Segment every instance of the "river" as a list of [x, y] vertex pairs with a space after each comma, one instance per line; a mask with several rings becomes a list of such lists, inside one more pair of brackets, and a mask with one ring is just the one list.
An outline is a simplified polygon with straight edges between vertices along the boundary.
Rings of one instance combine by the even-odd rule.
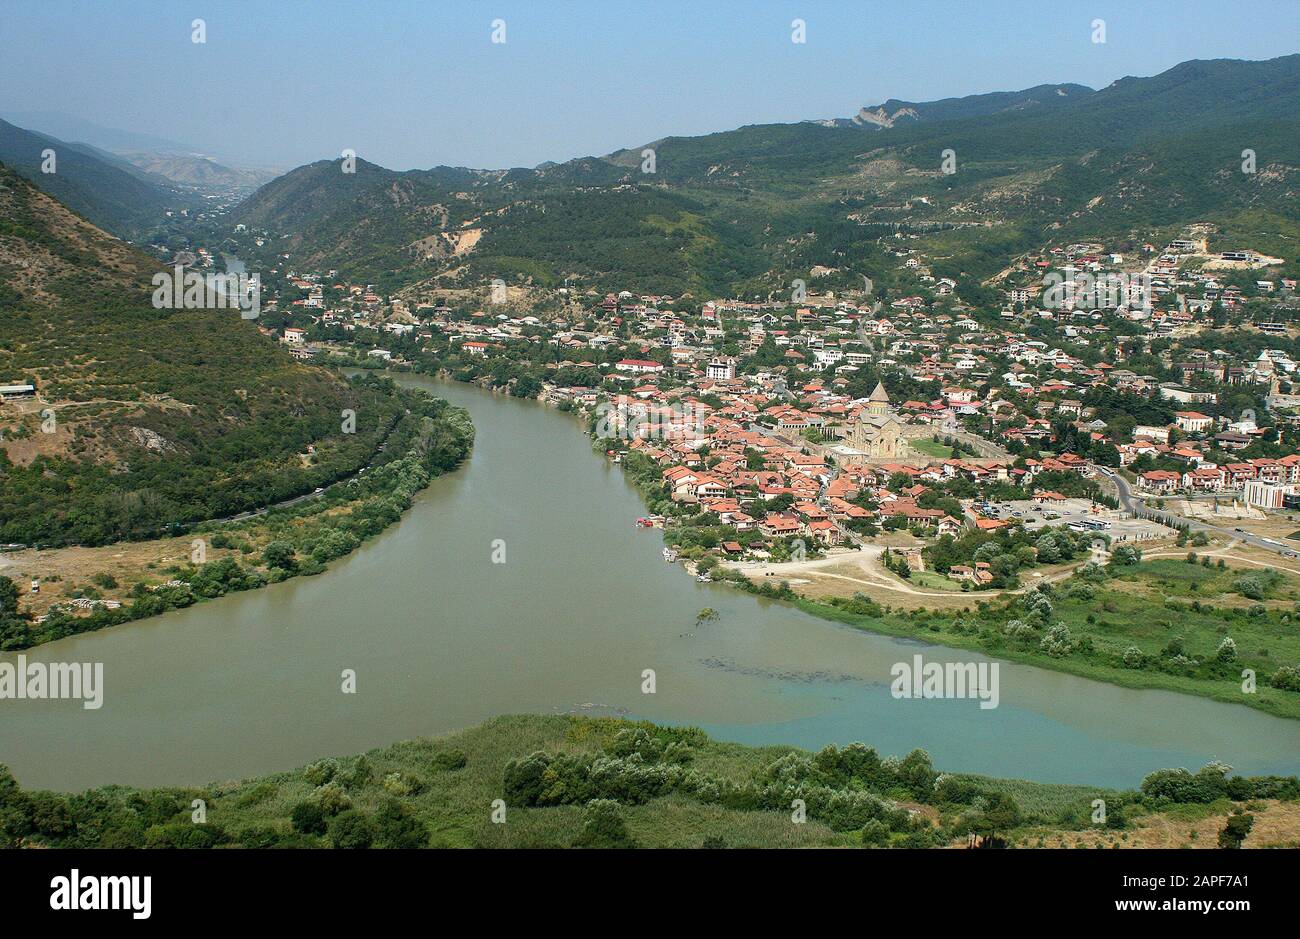
[[[1023, 665], [1001, 664], [1000, 707], [984, 710], [971, 700], [896, 700], [889, 694], [890, 666], [923, 650], [928, 660], [971, 660], [973, 654], [860, 632], [720, 585], [700, 584], [660, 558], [660, 532], [633, 527], [644, 507], [619, 468], [598, 457], [571, 416], [465, 385], [403, 375], [469, 410], [478, 431], [473, 455], [459, 471], [434, 481], [399, 523], [320, 576], [287, 582], [27, 651], [28, 660], [104, 663], [104, 704], [94, 711], [72, 701], [0, 701], [0, 757], [24, 786], [69, 790], [110, 783], [137, 785], [196, 784], [291, 768], [322, 756], [347, 754], [413, 737], [451, 731], [509, 712], [618, 714], [699, 725], [718, 737], [748, 743], [786, 743], [809, 747], [860, 740], [893, 755], [924, 746], [939, 767], [1046, 781], [1132, 787], [1151, 769], [1224, 760], [1243, 772], [1300, 772], [1300, 724], [1241, 707], [1168, 692], [1126, 689]], [[706, 605], [720, 611], [718, 620], [696, 627], [695, 614]], [[341, 693], [342, 670], [356, 672], [356, 694]], [[656, 693], [641, 693], [644, 669], [656, 671]]]

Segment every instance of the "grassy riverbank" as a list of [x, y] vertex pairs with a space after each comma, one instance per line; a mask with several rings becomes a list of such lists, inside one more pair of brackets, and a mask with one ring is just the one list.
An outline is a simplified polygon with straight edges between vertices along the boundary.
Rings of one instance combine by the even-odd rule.
[[[293, 771], [201, 787], [141, 790], [110, 786], [75, 796], [25, 791], [0, 767], [0, 843], [8, 846], [169, 847], [938, 847], [966, 843], [968, 834], [994, 835], [1024, 847], [1088, 846], [1211, 845], [1229, 810], [1245, 804], [1259, 821], [1247, 845], [1300, 845], [1299, 781], [1293, 778], [1230, 779], [1220, 770], [1152, 773], [1139, 792], [937, 773], [923, 751], [883, 760], [866, 746], [827, 747], [815, 754], [789, 747], [751, 747], [712, 740], [698, 730], [605, 718], [524, 715], [499, 717], [460, 733], [399, 743], [360, 756], [325, 759]], [[1105, 821], [1095, 821], [1098, 799], [1105, 802]], [[802, 820], [795, 799], [807, 806]]]
[[[1263, 595], [1257, 601], [1241, 596], [1237, 588], [1252, 591], [1259, 578], [1243, 584], [1244, 571], [1160, 558], [1123, 568], [1089, 568], [1066, 581], [1017, 596], [976, 600], [962, 610], [895, 610], [864, 595], [824, 602], [804, 599], [788, 589], [730, 581], [747, 590], [785, 600], [814, 615], [865, 630], [930, 642], [1133, 688], [1169, 690], [1252, 707], [1277, 716], [1300, 719], [1300, 690], [1293, 690], [1294, 663], [1300, 662], [1300, 612], [1296, 609], [1300, 586], [1292, 577], [1264, 577]], [[1064, 624], [1060, 643], [1049, 638], [1057, 624]]]
[[20, 595], [11, 580], [0, 605], [9, 614], [0, 613], [0, 650], [15, 650], [149, 616], [294, 577], [322, 573], [330, 561], [346, 555], [399, 520], [418, 492], [436, 477], [460, 465], [472, 447], [474, 431], [467, 412], [418, 390], [400, 388], [388, 379], [368, 376], [353, 381], [386, 406], [380, 414], [357, 414], [357, 421], [385, 422], [388, 428], [368, 466], [353, 478], [306, 500], [242, 520], [200, 523], [183, 536], [160, 540], [13, 554], [0, 574], [15, 577], [25, 586], [33, 577], [41, 579], [41, 593]]

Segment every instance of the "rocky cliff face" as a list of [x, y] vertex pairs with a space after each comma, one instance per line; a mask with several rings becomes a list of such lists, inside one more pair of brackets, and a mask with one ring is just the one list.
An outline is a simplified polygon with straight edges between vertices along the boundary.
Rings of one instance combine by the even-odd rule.
[[864, 107], [850, 120], [858, 126], [873, 125], [882, 128], [891, 128], [901, 119], [919, 120], [919, 116], [914, 108], [906, 107], [900, 108], [890, 113], [882, 105], [875, 108]]

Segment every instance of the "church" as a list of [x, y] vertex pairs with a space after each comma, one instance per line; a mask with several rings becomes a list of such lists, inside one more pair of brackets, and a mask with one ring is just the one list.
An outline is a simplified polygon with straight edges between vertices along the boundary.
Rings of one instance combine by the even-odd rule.
[[909, 456], [911, 449], [904, 435], [902, 424], [895, 413], [883, 383], [878, 383], [858, 419], [844, 440], [849, 446], [860, 451], [870, 459], [897, 459]]

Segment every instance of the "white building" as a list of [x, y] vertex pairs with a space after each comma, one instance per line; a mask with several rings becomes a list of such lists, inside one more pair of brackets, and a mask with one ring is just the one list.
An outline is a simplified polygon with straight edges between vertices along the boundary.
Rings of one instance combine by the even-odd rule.
[[1300, 490], [1296, 485], [1287, 485], [1271, 483], [1260, 480], [1249, 480], [1245, 483], [1244, 492], [1244, 498], [1248, 506], [1266, 509], [1280, 509], [1287, 507], [1288, 497], [1295, 498]]
[[734, 358], [718, 356], [711, 359], [706, 368], [706, 378], [713, 380], [730, 380], [735, 378], [736, 372], [736, 363]]

